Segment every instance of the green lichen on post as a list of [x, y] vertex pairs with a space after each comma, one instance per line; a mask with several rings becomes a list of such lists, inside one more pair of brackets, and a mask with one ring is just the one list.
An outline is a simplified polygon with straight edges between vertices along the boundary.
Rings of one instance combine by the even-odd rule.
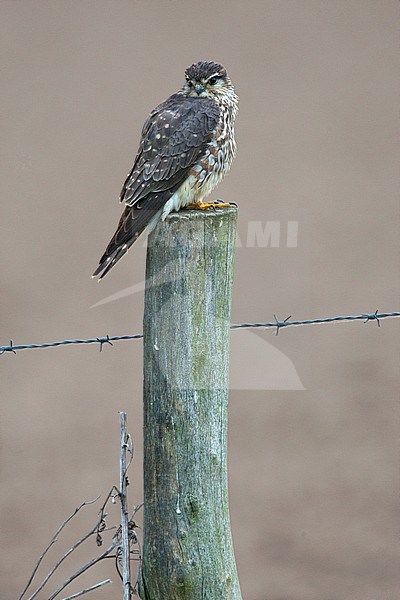
[[164, 223], [160, 223], [149, 238], [146, 273], [144, 332], [144, 541], [140, 595], [145, 600], [164, 600], [241, 599], [230, 529], [227, 482], [227, 422], [229, 335], [233, 258], [237, 211], [233, 208], [224, 208], [214, 212], [186, 211], [170, 215]]

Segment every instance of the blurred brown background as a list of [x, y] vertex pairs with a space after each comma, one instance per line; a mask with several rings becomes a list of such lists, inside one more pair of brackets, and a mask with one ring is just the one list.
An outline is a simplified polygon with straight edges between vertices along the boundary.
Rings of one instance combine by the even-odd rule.
[[[195, 60], [217, 60], [227, 66], [241, 100], [237, 127], [238, 157], [216, 196], [239, 204], [239, 234], [243, 247], [237, 249], [232, 321], [237, 322], [292, 317], [307, 318], [399, 309], [398, 131], [398, 78], [397, 36], [399, 5], [394, 1], [156, 1], [2, 0], [1, 5], [2, 106], [1, 311], [0, 344], [23, 343], [141, 332], [143, 292], [92, 308], [104, 298], [143, 281], [145, 249], [139, 244], [99, 286], [90, 277], [119, 217], [118, 193], [136, 152], [141, 127], [150, 110], [182, 85], [184, 69]], [[246, 339], [263, 351], [235, 353], [235, 378], [230, 403], [230, 496], [232, 525], [243, 596], [248, 600], [395, 600], [398, 596], [397, 547], [398, 321], [386, 320], [381, 325], [356, 323], [287, 329], [275, 338], [273, 332], [233, 332], [233, 345]], [[106, 492], [118, 477], [118, 410], [126, 410], [136, 445], [136, 461], [131, 470], [130, 501], [141, 501], [141, 342], [131, 341], [105, 347], [100, 355], [96, 346], [68, 347], [8, 354], [1, 356], [1, 600], [15, 600], [55, 527], [82, 501]], [[250, 387], [275, 355], [286, 356], [301, 384], [275, 387], [267, 378]], [[280, 222], [280, 247], [245, 247], [249, 221]], [[71, 592], [110, 576], [115, 584], [91, 595], [100, 599], [117, 599], [122, 594], [110, 561], [72, 587]], [[53, 558], [93, 522], [95, 512], [86, 511], [57, 545]], [[286, 248], [287, 221], [298, 221], [298, 247]], [[82, 559], [98, 551], [90, 544], [85, 553], [61, 569], [64, 579]]]

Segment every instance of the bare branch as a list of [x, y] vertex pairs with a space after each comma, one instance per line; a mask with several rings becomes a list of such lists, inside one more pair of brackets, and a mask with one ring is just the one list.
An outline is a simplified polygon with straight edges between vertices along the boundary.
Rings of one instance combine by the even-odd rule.
[[92, 586], [88, 588], [84, 589], [79, 592], [65, 598], [62, 600], [72, 600], [89, 592], [99, 588], [100, 587], [109, 583], [111, 583], [111, 579], [107, 579]]
[[71, 514], [58, 528], [45, 549], [38, 560], [30, 577], [24, 589], [17, 600], [22, 600], [23, 597], [31, 584], [42, 561], [45, 556], [52, 546], [57, 540], [59, 535], [64, 528], [81, 509], [85, 506], [91, 505], [97, 501], [101, 497], [99, 496], [93, 500], [87, 501], [82, 502]]
[[[100, 512], [101, 515], [99, 520], [93, 528], [83, 536], [61, 557], [55, 564], [43, 580], [39, 586], [34, 593], [30, 596], [28, 600], [33, 600], [44, 587], [50, 578], [59, 567], [69, 555], [73, 553], [78, 547], [90, 537], [96, 533], [98, 537], [99, 535], [100, 527], [102, 532], [106, 531], [105, 526], [104, 515], [104, 511], [105, 503]], [[106, 530], [116, 529], [116, 527], [111, 527]], [[110, 497], [111, 491], [107, 498], [108, 499]], [[101, 526], [104, 524], [104, 527]]]
[[49, 596], [48, 600], [54, 600], [55, 597], [73, 581], [83, 573], [90, 568], [100, 561], [105, 558], [117, 547], [119, 543], [115, 536], [112, 543], [103, 553], [86, 564], [79, 569], [70, 577], [66, 580], [55, 590], [51, 596]]
[[[126, 412], [120, 412], [120, 491], [121, 513], [121, 546], [122, 572], [123, 600], [131, 600], [130, 567], [130, 550], [129, 527], [129, 522], [127, 502], [127, 487], [128, 483], [127, 479], [126, 472], [133, 458], [133, 451], [131, 445], [131, 438], [127, 435], [126, 426]], [[128, 467], [126, 463], [126, 455], [127, 449], [130, 454], [130, 458]]]
[[[126, 413], [120, 413], [120, 490], [115, 485], [109, 491], [98, 513], [97, 521], [94, 526], [71, 546], [55, 563], [36, 589], [27, 600], [35, 600], [59, 567], [73, 552], [91, 536], [95, 535], [97, 546], [102, 546], [104, 533], [114, 530], [112, 542], [104, 552], [80, 568], [57, 588], [46, 600], [52, 600], [74, 580], [101, 560], [111, 558], [116, 561], [116, 568], [124, 587], [124, 600], [131, 600], [132, 594], [136, 594], [137, 580], [134, 586], [131, 585], [130, 560], [141, 561], [141, 547], [135, 530], [137, 526], [133, 518], [142, 505], [135, 506], [130, 518], [128, 513], [127, 490], [128, 482], [127, 471], [133, 459], [134, 455], [132, 437], [126, 432]], [[40, 557], [24, 590], [17, 600], [22, 600], [33, 581], [41, 564], [43, 559], [57, 539], [60, 533], [81, 508], [98, 500], [100, 496], [94, 500], [84, 502], [60, 525]], [[121, 525], [108, 528], [106, 524], [107, 512], [107, 504], [111, 501], [114, 505], [119, 499], [121, 503]], [[111, 581], [107, 580], [68, 597], [69, 599], [77, 597], [102, 586]], [[138, 549], [133, 549], [133, 545], [137, 545]], [[130, 455], [127, 463], [127, 453]]]

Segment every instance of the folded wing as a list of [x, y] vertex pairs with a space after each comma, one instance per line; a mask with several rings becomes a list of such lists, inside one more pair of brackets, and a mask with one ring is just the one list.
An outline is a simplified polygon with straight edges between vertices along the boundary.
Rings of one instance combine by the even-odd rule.
[[143, 127], [140, 145], [134, 164], [124, 183], [120, 196], [120, 201], [126, 204], [116, 231], [100, 261], [98, 267], [94, 273], [94, 277], [100, 274], [100, 279], [117, 263], [143, 231], [151, 220], [184, 182], [192, 168], [204, 153], [207, 145], [211, 140], [219, 119], [219, 109], [216, 103], [210, 99], [186, 97], [183, 93], [179, 92], [153, 110]]

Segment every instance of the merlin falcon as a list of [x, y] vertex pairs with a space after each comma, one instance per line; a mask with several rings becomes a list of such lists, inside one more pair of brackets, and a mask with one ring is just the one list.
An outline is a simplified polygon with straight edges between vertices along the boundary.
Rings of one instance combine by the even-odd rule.
[[186, 208], [208, 209], [215, 204], [202, 202], [222, 179], [229, 169], [235, 154], [234, 123], [238, 106], [238, 98], [225, 68], [220, 64], [213, 62], [197, 62], [186, 69], [184, 87], [153, 110], [143, 126], [140, 144], [134, 164], [124, 183], [119, 200], [126, 205], [116, 231], [105, 251], [93, 276], [102, 279], [127, 251], [145, 229], [150, 232], [160, 219], [164, 220], [171, 211]]

